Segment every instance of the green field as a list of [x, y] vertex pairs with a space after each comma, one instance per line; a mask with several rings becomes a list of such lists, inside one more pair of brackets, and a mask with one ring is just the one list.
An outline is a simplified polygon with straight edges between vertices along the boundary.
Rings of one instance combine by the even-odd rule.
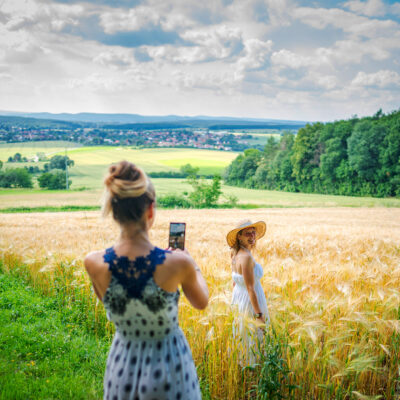
[[[100, 189], [102, 185], [103, 178], [109, 165], [120, 160], [128, 160], [142, 167], [146, 172], [179, 171], [180, 167], [189, 163], [193, 166], [198, 167], [201, 174], [222, 174], [224, 170], [239, 153], [221, 151], [193, 149], [155, 148], [137, 149], [129, 147], [114, 147], [108, 146], [82, 147], [76, 148], [76, 144], [66, 153], [76, 164], [68, 170], [72, 181], [72, 188]], [[21, 148], [7, 144], [0, 145], [0, 160], [6, 161], [9, 156], [18, 152], [27, 157], [32, 156], [39, 152], [44, 152], [49, 155], [60, 154], [65, 155], [65, 150], [62, 146], [63, 142], [54, 142], [52, 147], [50, 142], [46, 142], [49, 145], [41, 147], [27, 146]], [[10, 168], [37, 165], [42, 169], [43, 163], [6, 163], [3, 168]], [[35, 142], [39, 144], [45, 142]]]
[[[6, 160], [8, 156], [19, 152], [24, 156], [31, 156], [41, 151], [51, 155], [58, 153], [64, 154], [65, 145], [69, 144], [68, 156], [75, 161], [75, 166], [69, 169], [69, 173], [72, 183], [70, 191], [49, 191], [37, 189], [32, 190], [10, 189], [0, 189], [0, 209], [5, 209], [18, 207], [67, 206], [98, 206], [100, 202], [103, 179], [110, 164], [123, 159], [133, 162], [142, 167], [147, 172], [172, 171], [178, 171], [181, 166], [189, 163], [200, 168], [200, 172], [204, 174], [220, 174], [239, 153], [207, 150], [162, 148], [138, 149], [127, 147], [109, 147], [105, 146], [89, 147], [77, 147], [77, 143], [61, 142], [36, 142], [17, 144], [0, 144], [0, 159]], [[238, 199], [240, 204], [250, 204], [262, 207], [400, 207], [400, 199], [387, 199], [296, 193], [248, 189], [223, 185], [222, 189], [225, 197], [235, 195]], [[152, 178], [158, 195], [177, 194], [190, 191], [191, 187], [184, 179]], [[36, 163], [6, 163], [4, 168], [19, 167]], [[37, 163], [41, 168], [43, 163]]]
[[[396, 199], [392, 198], [386, 199], [366, 197], [356, 197], [298, 193], [294, 193], [241, 188], [223, 185], [222, 190], [225, 197], [232, 195], [236, 196], [242, 205], [249, 204], [258, 207], [375, 207], [400, 207], [400, 199]], [[36, 207], [51, 206], [55, 207], [68, 206], [99, 206], [103, 189], [95, 189], [79, 191], [72, 190], [68, 191], [57, 191], [18, 189], [0, 189], [0, 209], [7, 209], [17, 207]], [[152, 178], [158, 196], [169, 194], [181, 194], [185, 191], [190, 192], [192, 187], [184, 180], [180, 179]]]

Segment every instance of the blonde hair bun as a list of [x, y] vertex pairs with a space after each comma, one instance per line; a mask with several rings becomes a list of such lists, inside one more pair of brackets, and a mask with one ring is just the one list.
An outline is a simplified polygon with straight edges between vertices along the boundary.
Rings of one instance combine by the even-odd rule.
[[113, 204], [118, 203], [119, 200], [128, 199], [135, 199], [145, 195], [148, 201], [153, 202], [155, 199], [155, 193], [154, 188], [146, 174], [141, 168], [130, 162], [124, 160], [110, 166], [108, 173], [104, 180], [105, 190], [103, 200], [103, 215], [106, 216], [112, 211], [115, 218], [116, 214]]
[[109, 168], [109, 172], [104, 181], [106, 188], [112, 195], [119, 198], [138, 197], [142, 195], [146, 192], [148, 185], [148, 180], [147, 176], [141, 168], [127, 161], [122, 161], [117, 164], [111, 165]]

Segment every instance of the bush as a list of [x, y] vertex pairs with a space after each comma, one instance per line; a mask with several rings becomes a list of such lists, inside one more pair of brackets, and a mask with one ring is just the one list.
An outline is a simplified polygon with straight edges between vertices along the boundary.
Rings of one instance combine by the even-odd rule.
[[[40, 187], [53, 190], [66, 189], [66, 181], [64, 172], [60, 171], [55, 171], [57, 172], [46, 172], [39, 176], [38, 181]], [[68, 180], [68, 186], [70, 186], [72, 181]]]
[[212, 183], [208, 183], [203, 179], [199, 179], [193, 175], [188, 177], [188, 181], [193, 187], [194, 191], [189, 194], [189, 199], [192, 204], [195, 208], [211, 208], [216, 207], [220, 196], [222, 194], [221, 187], [221, 177], [217, 175], [213, 177]]
[[157, 204], [161, 206], [161, 207], [170, 208], [190, 208], [191, 204], [187, 198], [183, 196], [175, 195], [166, 195], [157, 198]]

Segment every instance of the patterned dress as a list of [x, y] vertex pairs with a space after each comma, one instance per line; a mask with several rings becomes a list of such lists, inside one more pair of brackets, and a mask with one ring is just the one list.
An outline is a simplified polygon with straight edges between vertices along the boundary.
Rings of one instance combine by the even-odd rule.
[[201, 398], [196, 370], [188, 344], [184, 335], [178, 324], [178, 311], [179, 291], [173, 292], [165, 291], [154, 282], [153, 275], [156, 267], [162, 268], [167, 251], [155, 247], [148, 255], [131, 260], [124, 256], [118, 257], [113, 248], [107, 249], [104, 258], [111, 272], [111, 281], [103, 299], [108, 319], [115, 324], [116, 331], [108, 357], [104, 381], [104, 400], [140, 400], [185, 399], [196, 400]]

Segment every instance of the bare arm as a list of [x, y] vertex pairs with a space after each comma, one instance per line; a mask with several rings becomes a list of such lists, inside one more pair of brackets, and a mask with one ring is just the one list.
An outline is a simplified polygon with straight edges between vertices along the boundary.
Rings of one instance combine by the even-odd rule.
[[103, 265], [102, 257], [99, 252], [94, 252], [87, 255], [84, 260], [84, 265], [93, 286], [94, 291], [97, 297], [102, 301], [110, 280], [110, 274], [108, 270], [107, 266]]
[[[257, 296], [255, 291], [254, 262], [250, 255], [245, 255], [241, 260], [243, 277], [250, 299], [255, 314], [263, 313], [262, 312], [258, 302]], [[264, 315], [259, 319], [263, 322], [265, 322], [265, 317]]]
[[208, 304], [209, 294], [208, 288], [199, 268], [197, 266], [195, 262], [189, 254], [190, 253], [185, 252], [187, 256], [185, 262], [184, 275], [181, 283], [184, 294], [192, 305], [194, 307], [198, 309], [205, 309]]

